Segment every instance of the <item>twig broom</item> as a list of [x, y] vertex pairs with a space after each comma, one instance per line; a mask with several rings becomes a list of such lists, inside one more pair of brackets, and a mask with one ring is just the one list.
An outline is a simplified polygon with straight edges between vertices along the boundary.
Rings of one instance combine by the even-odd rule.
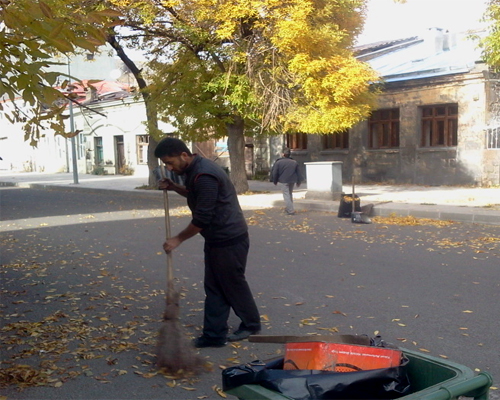
[[[196, 354], [193, 346], [184, 333], [182, 327], [179, 317], [180, 315], [180, 293], [174, 288], [173, 264], [172, 253], [167, 253], [167, 279], [166, 308], [163, 317], [164, 320], [159, 332], [159, 336], [157, 346], [157, 358], [156, 365], [170, 373], [182, 375], [199, 372], [202, 366], [202, 359]], [[163, 190], [166, 234], [167, 239], [171, 237], [169, 210], [169, 202], [167, 190]], [[162, 169], [163, 178], [165, 174]]]

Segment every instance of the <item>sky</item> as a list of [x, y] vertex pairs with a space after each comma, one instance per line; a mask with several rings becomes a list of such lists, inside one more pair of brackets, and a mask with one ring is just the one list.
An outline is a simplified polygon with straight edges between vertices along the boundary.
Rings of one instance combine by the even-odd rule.
[[420, 35], [427, 29], [433, 27], [443, 28], [453, 32], [460, 32], [484, 26], [480, 20], [486, 8], [486, 0], [409, 0], [404, 4], [395, 3], [394, 0], [368, 0], [368, 11], [364, 29], [358, 40], [359, 45], [390, 39], [397, 39]]

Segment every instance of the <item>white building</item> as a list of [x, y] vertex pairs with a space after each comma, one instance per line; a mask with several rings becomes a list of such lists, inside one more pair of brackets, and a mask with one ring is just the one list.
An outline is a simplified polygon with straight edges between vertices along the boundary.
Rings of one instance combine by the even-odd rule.
[[[68, 73], [83, 81], [72, 91], [79, 92], [79, 105], [68, 106], [67, 132], [71, 130], [71, 120], [75, 131], [82, 131], [73, 139], [66, 139], [47, 130], [39, 141], [36, 147], [32, 147], [24, 138], [23, 123], [11, 124], [4, 114], [9, 111], [8, 103], [4, 104], [5, 112], [0, 114], [0, 169], [11, 171], [42, 172], [73, 172], [73, 145], [75, 149], [77, 167], [79, 172], [102, 174], [137, 174], [148, 176], [147, 151], [148, 137], [146, 133], [146, 114], [143, 100], [140, 95], [132, 93], [134, 81], [120, 60], [105, 52], [100, 55], [86, 55], [74, 56], [69, 60], [61, 58], [62, 65], [52, 68], [63, 73]], [[159, 127], [166, 132], [172, 131], [172, 127], [164, 125]], [[103, 80], [89, 86], [87, 80]], [[65, 60], [71, 64], [64, 64]]]

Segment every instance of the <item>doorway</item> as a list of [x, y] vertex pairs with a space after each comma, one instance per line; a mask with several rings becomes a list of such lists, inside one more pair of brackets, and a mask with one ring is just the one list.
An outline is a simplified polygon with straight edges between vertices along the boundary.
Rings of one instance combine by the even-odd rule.
[[115, 146], [115, 151], [116, 169], [116, 173], [119, 174], [123, 171], [123, 167], [124, 167], [126, 162], [125, 157], [124, 146], [124, 142], [123, 135], [116, 135], [118, 136], [114, 136]]

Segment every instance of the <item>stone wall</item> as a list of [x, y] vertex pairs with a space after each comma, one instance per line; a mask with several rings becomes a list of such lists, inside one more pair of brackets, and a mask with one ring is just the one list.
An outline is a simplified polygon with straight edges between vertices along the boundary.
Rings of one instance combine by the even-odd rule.
[[[322, 150], [320, 136], [311, 135], [308, 139], [308, 150], [293, 152], [293, 157], [301, 163], [315, 161], [343, 161], [342, 171], [344, 183], [350, 182], [353, 173], [358, 183], [380, 182], [398, 184], [441, 185], [496, 185], [500, 177], [500, 150], [485, 150], [485, 128], [491, 117], [488, 111], [488, 102], [492, 101], [486, 86], [487, 79], [483, 71], [484, 67], [478, 65], [477, 70], [464, 74], [449, 75], [441, 77], [425, 78], [387, 84], [379, 98], [377, 109], [392, 108], [400, 108], [400, 147], [391, 149], [370, 149], [368, 141], [368, 122], [364, 121], [351, 128], [349, 150]], [[458, 104], [458, 146], [444, 147], [421, 147], [421, 106]]]
[[[500, 129], [500, 74], [495, 74], [491, 73], [487, 75], [486, 93], [487, 97], [486, 103], [488, 108], [488, 113], [486, 129], [497, 129], [495, 138], [499, 141]], [[484, 152], [482, 181], [483, 186], [496, 186], [500, 185], [500, 148], [495, 149], [486, 149]], [[497, 140], [497, 145], [500, 144]]]

